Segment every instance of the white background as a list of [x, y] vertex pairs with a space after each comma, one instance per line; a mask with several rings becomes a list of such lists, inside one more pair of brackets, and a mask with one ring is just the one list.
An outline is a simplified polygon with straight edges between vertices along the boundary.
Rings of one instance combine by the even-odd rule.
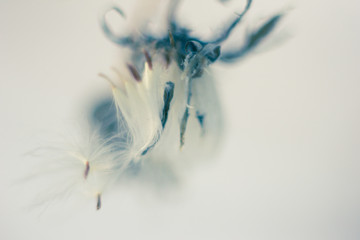
[[[180, 186], [167, 193], [155, 194], [149, 189], [124, 184], [105, 197], [103, 209], [97, 213], [94, 209], [94, 201], [88, 199], [70, 212], [64, 207], [56, 215], [47, 214], [46, 210], [29, 209], [31, 196], [37, 187], [27, 188], [19, 179], [27, 174], [24, 154], [35, 145], [39, 135], [70, 131], [68, 127], [81, 124], [82, 108], [109, 90], [105, 82], [97, 77], [98, 72], [107, 70], [121, 55], [119, 50], [102, 35], [97, 19], [107, 2], [98, 0], [0, 0], [0, 187], [0, 239], [258, 239], [315, 239], [360, 239], [360, 152], [359, 148], [360, 138], [360, 50], [359, 13], [360, 5], [358, 1], [292, 0], [256, 0], [246, 21], [249, 25], [280, 10], [287, 9], [288, 13], [281, 26], [287, 35], [282, 43], [264, 50], [231, 67], [215, 67], [226, 118], [226, 135], [217, 160], [191, 170]], [[194, 19], [205, 17], [217, 20], [215, 8], [207, 11], [205, 6], [197, 3], [192, 11], [198, 14]], [[127, 10], [128, 4], [124, 1], [118, 3]]]

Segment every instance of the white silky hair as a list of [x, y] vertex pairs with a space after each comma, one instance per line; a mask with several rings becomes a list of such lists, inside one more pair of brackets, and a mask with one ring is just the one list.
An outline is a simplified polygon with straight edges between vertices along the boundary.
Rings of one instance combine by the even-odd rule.
[[[101, 208], [101, 196], [124, 176], [127, 170], [134, 164], [145, 165], [142, 171], [152, 171], [156, 168], [167, 166], [163, 171], [168, 171], [180, 172], [201, 159], [209, 159], [217, 146], [221, 136], [222, 118], [214, 80], [210, 71], [206, 69], [201, 77], [192, 80], [192, 99], [189, 107], [187, 103], [188, 85], [190, 83], [186, 74], [187, 68], [181, 70], [174, 60], [167, 66], [161, 54], [153, 54], [152, 59], [152, 67], [145, 61], [141, 79], [137, 81], [128, 74], [121, 74], [118, 70], [115, 78], [109, 79], [113, 95], [113, 100], [117, 110], [119, 131], [108, 139], [104, 139], [98, 129], [89, 129], [85, 135], [68, 144], [62, 149], [52, 149], [51, 158], [47, 153], [47, 169], [43, 166], [43, 171], [54, 177], [53, 185], [37, 197], [36, 204], [40, 205], [46, 202], [66, 198], [71, 194], [77, 192], [98, 200], [98, 208]], [[162, 125], [161, 117], [163, 113], [164, 103], [164, 92], [168, 82], [172, 82], [174, 86], [174, 93], [169, 109], [166, 124]], [[185, 109], [189, 108], [189, 117], [184, 138], [186, 143], [182, 146], [180, 144], [180, 126]], [[201, 125], [195, 111], [201, 111], [205, 117], [205, 122]]]
[[[118, 142], [115, 146], [111, 139], [104, 140], [100, 135], [98, 130], [94, 129], [85, 133], [74, 136], [68, 136], [64, 139], [32, 151], [32, 155], [40, 160], [35, 168], [38, 170], [26, 178], [33, 180], [39, 190], [33, 201], [30, 205], [37, 207], [46, 207], [52, 204], [58, 200], [66, 200], [74, 195], [81, 195], [92, 198], [98, 196], [117, 181], [127, 159], [130, 158], [129, 152], [126, 148], [127, 144]], [[117, 159], [123, 159], [124, 161], [117, 161]], [[32, 180], [28, 183], [32, 184]]]
[[[189, 83], [186, 74], [187, 69], [181, 70], [174, 60], [169, 66], [165, 65], [161, 56], [153, 56], [152, 68], [146, 63], [141, 81], [135, 81], [129, 78], [117, 79], [112, 87], [114, 99], [118, 112], [122, 114], [121, 120], [125, 121], [131, 134], [129, 138], [129, 149], [132, 161], [136, 162], [143, 159], [150, 161], [170, 161], [177, 165], [180, 162], [191, 162], [204, 155], [217, 145], [221, 136], [222, 120], [220, 107], [213, 77], [207, 69], [201, 78], [196, 78], [193, 82], [193, 99], [190, 107], [186, 102], [188, 85]], [[174, 84], [174, 94], [169, 111], [169, 115], [164, 129], [162, 129], [161, 120], [160, 116], [164, 106], [163, 96], [166, 83], [170, 81]], [[181, 149], [179, 144], [180, 134], [180, 125], [184, 110], [189, 107], [190, 112], [187, 129], [185, 135], [186, 143]], [[196, 116], [196, 111], [202, 111], [206, 117], [206, 122], [202, 127]], [[146, 156], [140, 156], [143, 151], [155, 143], [155, 145]], [[119, 82], [120, 80], [122, 84], [115, 84]]]
[[[243, 18], [253, 0], [246, 0], [245, 8], [234, 16], [220, 34], [216, 34], [207, 40], [192, 36], [192, 30], [177, 23], [177, 9], [181, 0], [170, 0], [163, 6], [163, 1], [153, 0], [148, 2], [134, 15], [130, 29], [125, 35], [113, 30], [107, 19], [106, 15], [111, 12], [122, 20], [127, 19], [123, 10], [116, 6], [109, 8], [100, 19], [101, 26], [108, 39], [119, 46], [129, 48], [130, 57], [125, 57], [127, 68], [121, 68], [122, 63], [113, 68], [115, 75], [109, 77], [104, 74], [98, 74], [109, 82], [112, 89], [114, 109], [108, 107], [107, 103], [94, 107], [93, 125], [89, 135], [82, 144], [64, 150], [62, 155], [56, 162], [64, 162], [76, 175], [65, 180], [72, 187], [97, 198], [97, 209], [101, 208], [101, 195], [112, 185], [133, 172], [135, 177], [150, 171], [170, 171], [176, 173], [186, 170], [196, 162], [210, 159], [221, 142], [223, 122], [221, 109], [214, 78], [209, 66], [218, 60], [227, 64], [243, 57], [256, 47], [261, 40], [269, 34], [284, 14], [276, 14], [257, 29], [247, 36], [243, 47], [222, 51], [221, 44], [228, 38], [235, 27]], [[156, 18], [162, 19], [155, 29], [150, 28]], [[165, 14], [158, 14], [158, 10], [165, 7]], [[154, 6], [153, 10], [146, 9], [148, 5]], [[67, 190], [59, 190], [60, 194]], [[142, 15], [143, 10], [147, 13]]]

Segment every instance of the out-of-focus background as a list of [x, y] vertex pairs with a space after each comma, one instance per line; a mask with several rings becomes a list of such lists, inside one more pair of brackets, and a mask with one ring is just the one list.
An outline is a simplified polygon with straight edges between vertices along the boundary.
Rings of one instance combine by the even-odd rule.
[[[41, 136], [54, 132], [72, 133], [70, 126], [81, 126], [81, 118], [86, 116], [85, 105], [110, 92], [106, 83], [97, 77], [98, 72], [107, 70], [121, 55], [121, 51], [103, 36], [97, 19], [110, 2], [97, 0], [0, 0], [0, 143], [0, 239], [8, 240], [23, 239], [257, 239], [350, 240], [360, 239], [360, 67], [359, 2], [354, 0], [339, 1], [331, 0], [255, 0], [243, 26], [250, 28], [278, 11], [288, 12], [278, 29], [257, 52], [246, 59], [229, 67], [221, 65], [214, 66], [226, 119], [226, 132], [223, 145], [216, 160], [192, 169], [180, 185], [168, 193], [154, 194], [153, 190], [124, 184], [105, 197], [102, 211], [94, 211], [94, 202], [87, 200], [69, 213], [64, 206], [58, 213], [47, 214], [48, 209], [35, 210], [27, 206], [36, 188], [24, 187], [22, 177], [29, 173], [24, 160], [27, 151], [34, 147]], [[203, 1], [193, 1], [185, 20], [204, 32], [213, 30], [218, 19], [226, 19], [225, 10], [217, 17], [217, 10]], [[134, 4], [118, 0], [117, 4], [130, 13]], [[236, 32], [227, 47], [236, 42]]]

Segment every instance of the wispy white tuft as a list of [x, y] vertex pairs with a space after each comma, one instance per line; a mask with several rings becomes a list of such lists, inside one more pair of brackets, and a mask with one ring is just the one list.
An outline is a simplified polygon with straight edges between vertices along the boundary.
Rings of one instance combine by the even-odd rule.
[[[97, 107], [101, 110], [96, 117], [97, 126], [93, 125], [89, 135], [84, 141], [59, 152], [53, 163], [60, 165], [62, 170], [68, 170], [69, 174], [59, 188], [54, 187], [46, 192], [51, 197], [64, 196], [73, 191], [81, 192], [96, 199], [96, 208], [100, 209], [102, 205], [102, 195], [111, 186], [124, 176], [144, 174], [148, 171], [160, 173], [165, 171], [174, 176], [178, 170], [184, 169], [200, 159], [209, 159], [219, 145], [222, 133], [223, 119], [215, 82], [210, 65], [219, 60], [223, 62], [232, 62], [245, 56], [259, 44], [272, 30], [280, 20], [282, 15], [276, 15], [270, 19], [261, 27], [249, 35], [244, 46], [234, 50], [221, 51], [221, 43], [227, 39], [249, 9], [252, 1], [247, 0], [245, 9], [234, 16], [222, 33], [215, 36], [210, 40], [199, 39], [191, 36], [191, 30], [179, 25], [176, 21], [175, 13], [180, 1], [168, 1], [166, 16], [167, 33], [153, 33], [147, 29], [147, 23], [140, 16], [132, 35], [120, 36], [109, 27], [104, 15], [101, 19], [101, 25], [105, 34], [113, 43], [131, 49], [131, 56], [125, 59], [126, 65], [111, 68], [112, 74], [98, 74], [108, 82], [112, 90], [114, 111], [103, 106]], [[113, 7], [109, 10], [125, 19], [125, 13], [119, 7]], [[160, 1], [155, 1], [160, 9]], [[53, 174], [58, 175], [57, 169]]]

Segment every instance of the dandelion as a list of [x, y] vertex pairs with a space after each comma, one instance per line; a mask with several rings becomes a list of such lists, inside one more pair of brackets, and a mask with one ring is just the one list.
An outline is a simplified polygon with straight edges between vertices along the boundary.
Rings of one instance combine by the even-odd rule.
[[[94, 131], [83, 151], [75, 150], [66, 152], [68, 158], [78, 160], [82, 169], [78, 180], [86, 191], [96, 198], [96, 208], [100, 209], [102, 204], [101, 199], [102, 194], [109, 185], [118, 181], [121, 176], [136, 169], [149, 168], [155, 168], [165, 164], [175, 169], [179, 166], [188, 164], [197, 159], [209, 157], [213, 149], [219, 145], [219, 141], [222, 131], [222, 115], [214, 78], [210, 66], [216, 62], [230, 63], [242, 58], [257, 46], [274, 28], [281, 18], [281, 14], [273, 16], [262, 26], [246, 36], [245, 44], [238, 48], [225, 51], [221, 51], [221, 45], [231, 34], [244, 17], [250, 8], [252, 0], [248, 0], [244, 10], [232, 16], [233, 20], [223, 28], [223, 32], [209, 40], [200, 39], [191, 35], [191, 30], [177, 24], [175, 16], [179, 1], [171, 1], [168, 10], [167, 27], [169, 32], [163, 36], [158, 37], [146, 31], [126, 36], [117, 36], [110, 28], [104, 14], [101, 20], [101, 26], [106, 36], [114, 43], [131, 50], [131, 56], [127, 61], [125, 71], [121, 71], [117, 68], [112, 68], [114, 77], [102, 73], [98, 75], [105, 79], [111, 87], [113, 98], [113, 103], [106, 102], [96, 106], [92, 118]], [[125, 18], [124, 12], [119, 7], [111, 7], [109, 11], [114, 12]]]

